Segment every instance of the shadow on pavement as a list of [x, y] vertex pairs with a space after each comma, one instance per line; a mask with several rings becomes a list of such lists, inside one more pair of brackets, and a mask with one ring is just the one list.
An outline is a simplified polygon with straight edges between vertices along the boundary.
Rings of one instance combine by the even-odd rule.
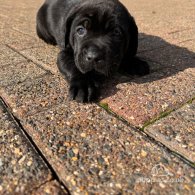
[[175, 75], [179, 72], [189, 68], [195, 67], [195, 54], [191, 51], [184, 47], [180, 47], [172, 44], [159, 37], [145, 34], [140, 32], [139, 39], [139, 46], [137, 56], [143, 59], [149, 63], [151, 71], [150, 74], [142, 77], [135, 76], [124, 74], [118, 74], [114, 75], [113, 79], [107, 80], [104, 85], [102, 92], [102, 96], [100, 100], [106, 98], [115, 94], [120, 90], [115, 86], [122, 83], [130, 84], [131, 82], [138, 83], [150, 83], [154, 81], [166, 78]]

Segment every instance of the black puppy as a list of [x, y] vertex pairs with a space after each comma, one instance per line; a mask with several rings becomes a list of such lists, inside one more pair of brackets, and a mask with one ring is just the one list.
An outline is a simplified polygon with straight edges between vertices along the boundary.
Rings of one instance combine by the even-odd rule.
[[75, 99], [80, 102], [88, 102], [92, 101], [98, 97], [100, 85], [102, 78], [112, 75], [113, 72], [121, 69], [131, 74], [144, 75], [149, 73], [149, 67], [147, 63], [135, 57], [137, 51], [138, 41], [138, 30], [134, 20], [125, 7], [117, 0], [46, 0], [45, 2], [39, 10], [37, 16], [37, 35], [46, 42], [55, 45], [57, 44], [61, 50], [58, 56], [57, 64], [60, 71], [70, 83], [69, 94], [71, 99]]

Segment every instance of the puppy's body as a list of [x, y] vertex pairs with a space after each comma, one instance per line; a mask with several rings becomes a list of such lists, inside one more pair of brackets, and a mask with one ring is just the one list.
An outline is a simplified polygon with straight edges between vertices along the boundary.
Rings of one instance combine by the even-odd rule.
[[97, 98], [101, 81], [104, 77], [109, 76], [115, 71], [119, 69], [123, 69], [129, 73], [143, 75], [149, 73], [149, 68], [146, 62], [142, 61], [135, 57], [137, 51], [138, 39], [138, 31], [134, 20], [123, 5], [117, 0], [51, 0], [46, 0], [38, 12], [37, 17], [37, 35], [46, 42], [55, 45], [57, 44], [61, 50], [58, 56], [57, 64], [60, 71], [70, 83], [70, 87], [69, 94], [72, 99], [83, 102], [91, 101]]

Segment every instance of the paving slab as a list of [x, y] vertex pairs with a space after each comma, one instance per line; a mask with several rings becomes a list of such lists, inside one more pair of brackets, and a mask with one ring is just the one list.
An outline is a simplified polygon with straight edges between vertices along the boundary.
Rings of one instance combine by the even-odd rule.
[[[111, 116], [96, 105], [84, 105], [67, 101], [67, 95], [68, 87], [66, 83], [58, 74], [56, 63], [56, 59], [58, 51], [57, 47], [49, 46], [38, 40], [35, 31], [35, 18], [37, 10], [43, 0], [32, 1], [28, 4], [22, 0], [15, 3], [11, 0], [4, 1], [0, 0], [0, 26], [0, 42], [9, 46], [1, 45], [0, 52], [0, 66], [4, 68], [0, 74], [2, 79], [0, 94], [8, 104], [15, 115], [21, 122], [25, 129], [40, 149], [63, 182], [73, 194], [181, 194], [195, 194], [195, 170], [169, 152], [151, 142], [144, 133], [140, 133]], [[178, 107], [194, 97], [195, 74], [194, 69], [194, 32], [192, 25], [195, 20], [193, 15], [195, 7], [194, 1], [188, 0], [180, 4], [177, 0], [165, 2], [161, 0], [146, 2], [144, 0], [130, 1], [123, 0], [136, 19], [141, 32], [140, 37], [139, 56], [148, 60], [152, 70], [151, 74], [142, 78], [132, 77], [123, 77], [114, 79], [108, 91], [103, 97], [102, 106], [113, 111], [130, 122], [131, 126], [142, 127], [149, 121], [155, 119], [163, 112], [167, 112]], [[176, 122], [171, 118], [164, 119], [162, 126], [154, 130], [151, 126], [146, 128], [146, 133], [192, 162], [194, 162], [194, 140], [189, 137], [194, 134], [191, 129], [193, 122], [193, 107], [185, 108], [181, 115], [175, 112], [169, 117], [175, 117]], [[49, 179], [38, 179], [41, 183], [35, 187], [32, 193], [37, 194], [61, 194], [66, 193], [56, 181]], [[177, 130], [168, 131], [164, 129], [171, 129], [169, 122], [180, 125]], [[189, 135], [184, 134], [183, 121], [189, 121], [185, 128], [189, 131]], [[171, 141], [179, 146], [180, 154], [176, 148], [170, 146]], [[26, 58], [31, 60], [36, 64], [30, 63], [27, 69]], [[54, 74], [42, 72], [41, 66]], [[11, 78], [11, 74], [18, 75]], [[171, 140], [166, 140], [169, 135]], [[8, 68], [12, 69], [9, 73]], [[156, 133], [160, 136], [155, 137]]]
[[139, 36], [138, 53], [142, 53], [146, 51], [150, 51], [156, 49], [158, 50], [159, 48], [164, 47], [170, 46], [170, 44], [163, 39], [157, 36], [149, 35], [144, 33], [140, 33]]
[[21, 83], [14, 85], [4, 86], [0, 91], [0, 95], [8, 102], [14, 113], [18, 113], [21, 117], [27, 115], [31, 115], [44, 109], [47, 109], [53, 105], [59, 104], [65, 100], [63, 99], [67, 99], [67, 89], [68, 91], [67, 85], [65, 81], [62, 77], [58, 77], [48, 73], [48, 74], [30, 80], [26, 80], [26, 82]]
[[[56, 172], [64, 183], [73, 194], [98, 193], [106, 194], [139, 192], [142, 193], [148, 192], [159, 193], [163, 188], [167, 193], [172, 191], [177, 192], [179, 190], [185, 193], [192, 192], [193, 187], [194, 170], [163, 149], [146, 140], [144, 136], [136, 132], [119, 121], [95, 105], [87, 105], [79, 104], [62, 99], [55, 102], [55, 97], [59, 98], [67, 96], [67, 90], [61, 91], [62, 87], [59, 87], [60, 79], [50, 80], [52, 77], [47, 75], [37, 83], [50, 83], [46, 85], [37, 85], [35, 81], [37, 80], [25, 81], [22, 85], [30, 86], [28, 90], [15, 86], [10, 89], [10, 93], [5, 99], [14, 112], [19, 119], [25, 129], [45, 156]], [[158, 173], [153, 173], [157, 168], [164, 170], [168, 176], [163, 180], [160, 175], [161, 182], [160, 183]], [[45, 111], [40, 103], [45, 101], [49, 102], [49, 106], [45, 105]], [[23, 116], [20, 108], [27, 111]], [[171, 184], [167, 182], [167, 177], [172, 180]], [[148, 177], [151, 182], [146, 184]], [[17, 105], [18, 109], [12, 106]], [[157, 180], [158, 178], [158, 182], [153, 182]], [[37, 112], [31, 112], [32, 110]], [[29, 112], [29, 115], [25, 114]]]
[[[181, 43], [177, 44], [180, 46], [173, 45], [166, 42], [168, 44], [167, 45], [157, 48], [155, 48], [155, 44], [147, 45], [148, 41], [142, 40], [143, 43], [140, 46], [140, 51], [138, 52], [138, 56], [146, 60], [150, 64], [151, 72], [159, 72], [164, 70], [169, 69], [165, 75], [167, 78], [168, 74], [170, 76], [176, 74], [180, 71], [182, 71], [189, 68], [194, 69], [195, 67], [195, 52], [194, 54], [195, 49], [194, 45], [194, 41], [188, 41]], [[157, 36], [155, 39], [158, 40]], [[144, 45], [143, 47], [144, 43], [146, 43], [145, 46]]]
[[180, 31], [180, 29], [174, 32], [170, 32], [165, 38], [165, 40], [171, 44], [175, 44], [178, 45], [178, 43], [186, 42], [186, 41], [190, 40], [194, 40], [195, 38], [195, 33], [194, 35], [195, 30], [195, 27], [192, 27], [188, 29], [187, 28], [182, 30], [182, 28]]
[[147, 51], [141, 52], [138, 54], [139, 56], [159, 63], [162, 64], [162, 68], [167, 67], [174, 67], [175, 70], [182, 70], [188, 68], [195, 68], [195, 51], [193, 46], [192, 48], [192, 46], [194, 42], [193, 40], [191, 41], [187, 41], [179, 44], [179, 46], [174, 45], [170, 44], [168, 44], [168, 42], [166, 47], [153, 49]]
[[2, 31], [6, 31], [4, 30], [7, 29], [10, 27], [11, 19], [6, 15], [0, 14], [0, 33], [2, 36]]
[[[29, 24], [32, 23], [34, 24], [36, 20], [36, 13], [38, 9], [38, 6], [36, 6], [36, 8], [29, 5], [24, 5], [26, 6], [20, 5], [19, 1], [18, 4], [19, 5], [13, 5], [13, 3], [12, 1], [12, 5], [2, 6], [2, 4], [1, 3], [0, 12], [1, 12], [0, 17], [6, 18], [7, 20], [8, 21], [4, 20], [3, 19], [2, 23], [7, 24], [9, 24], [9, 28], [10, 26], [12, 31], [13, 27], [17, 27], [16, 26], [25, 24], [27, 26], [33, 26]], [[41, 3], [40, 4], [41, 6]]]
[[0, 99], [0, 160], [0, 194], [4, 195], [7, 194], [28, 194], [45, 182], [49, 181], [52, 177], [51, 173], [46, 165], [42, 159], [28, 140], [19, 127], [7, 111], [5, 106]]
[[[95, 105], [81, 105], [74, 102], [65, 102], [65, 103], [29, 117], [21, 119], [22, 124], [47, 158], [61, 179], [72, 194], [109, 194], [152, 193], [157, 194], [162, 191], [166, 193], [176, 192], [189, 193], [193, 192], [195, 186], [192, 180], [194, 178], [195, 170], [186, 165], [172, 155], [161, 148], [146, 140], [145, 136], [138, 133], [113, 117], [109, 115], [103, 110]], [[149, 183], [145, 181], [149, 179]], [[172, 182], [164, 182], [167, 181], [174, 181]]]
[[125, 4], [131, 14], [134, 16], [138, 24], [139, 28], [141, 32], [146, 32], [153, 35], [158, 35], [164, 38], [167, 34], [168, 33], [177, 30], [179, 30], [194, 27], [193, 23], [195, 22], [195, 15], [193, 14], [195, 10], [195, 5], [193, 1], [189, 0], [185, 0], [185, 3], [180, 3], [179, 4], [177, 0], [166, 2], [166, 4], [161, 0], [147, 2], [147, 3], [143, 0], [134, 1], [122, 0], [120, 1]]
[[[194, 42], [195, 38], [194, 40], [192, 40], [185, 43], [184, 41], [184, 43], [180, 43], [181, 48], [182, 47], [185, 47], [190, 51], [194, 53], [195, 53], [195, 46]], [[193, 54], [193, 60], [195, 58]], [[187, 45], [185, 44], [187, 43]]]
[[[169, 75], [171, 74], [170, 69], [165, 69], [158, 72], [155, 72], [147, 76], [139, 78], [132, 80], [128, 83], [123, 83], [111, 88], [109, 93], [107, 93], [105, 99], [101, 100], [101, 104], [106, 105], [115, 113], [126, 120], [132, 125], [138, 127], [143, 127], [147, 122], [156, 118], [160, 116], [164, 112], [166, 112], [176, 108], [181, 105], [195, 96], [195, 89], [194, 85], [195, 81], [194, 73], [194, 69], [190, 68], [171, 76]], [[172, 72], [175, 73], [175, 70]]]
[[16, 52], [7, 46], [3, 45], [0, 44], [0, 67], [4, 65], [11, 64], [15, 64], [19, 62], [25, 61], [26, 59], [17, 52]]
[[10, 85], [15, 85], [23, 82], [28, 79], [32, 79], [34, 78], [44, 76], [42, 75], [46, 74], [46, 71], [31, 62], [26, 60], [26, 61], [21, 62], [19, 63], [6, 65], [1, 67], [0, 78], [0, 86], [3, 87]]
[[42, 185], [36, 190], [35, 189], [32, 193], [32, 195], [66, 195], [68, 194], [64, 189], [57, 181], [53, 180], [54, 181], [47, 182], [46, 184]]
[[[36, 10], [37, 12], [39, 6], [42, 3], [41, 0], [39, 5], [38, 4], [37, 0], [36, 3], [37, 5], [33, 5], [33, 4], [32, 0], [29, 4], [29, 5], [22, 3], [18, 1], [18, 4], [16, 5], [13, 4], [13, 2], [9, 2], [11, 3], [8, 5], [1, 6], [0, 11], [2, 16], [7, 16], [14, 22], [12, 23], [13, 25], [15, 21], [20, 21], [20, 23], [25, 23], [23, 22], [30, 21], [35, 22], [36, 20]], [[13, 13], [10, 12], [14, 11]], [[9, 14], [11, 13], [11, 15]]]
[[[42, 2], [42, 1], [38, 0], [40, 1], [31, 1], [28, 5], [25, 3], [21, 1], [18, 1], [16, 6], [16, 3], [13, 3], [13, 1], [6, 1], [0, 2], [1, 3], [0, 12], [2, 16], [7, 18], [9, 21], [9, 25], [11, 29], [14, 29], [22, 32], [34, 37], [36, 37], [35, 23], [36, 17], [36, 13], [39, 7], [41, 6]], [[6, 26], [7, 22], [5, 21], [3, 21], [3, 25]]]
[[[29, 23], [29, 21], [22, 23], [16, 23], [12, 25], [13, 29], [24, 33], [31, 36], [35, 38], [36, 37], [37, 37], [35, 25], [35, 22]], [[34, 18], [36, 17], [36, 13], [33, 17]]]
[[146, 128], [145, 131], [152, 137], [161, 142], [167, 146], [169, 146], [171, 150], [176, 152], [183, 156], [184, 156], [190, 161], [194, 163], [195, 163], [195, 110], [195, 100], [191, 103], [186, 105], [172, 113], [168, 116], [156, 122], [152, 125]]
[[[6, 15], [10, 17], [12, 19], [17, 20], [24, 12], [26, 15], [25, 19], [26, 18], [31, 19], [28, 17], [32, 17], [35, 13], [36, 9], [40, 6], [42, 2], [41, 0], [32, 1], [31, 0], [29, 4], [26, 4], [26, 2], [19, 0], [21, 1], [17, 1], [17, 3], [13, 3], [13, 1], [11, 0], [4, 1], [2, 0], [0, 1], [1, 5], [0, 10], [1, 11], [1, 15]], [[35, 18], [30, 18], [33, 20], [35, 20]], [[15, 12], [12, 12], [13, 11]], [[22, 20], [21, 21], [22, 23]]]
[[57, 73], [57, 74], [59, 73], [57, 67], [56, 63], [57, 61], [57, 57], [59, 50], [59, 48], [49, 45], [45, 44], [45, 46], [44, 47], [40, 47], [29, 49], [28, 49], [21, 51], [21, 55], [22, 54], [33, 61], [41, 65], [55, 74]]
[[[186, 25], [186, 21], [178, 21], [177, 25], [173, 25], [172, 23], [163, 21], [162, 23], [163, 19], [160, 19], [156, 21], [145, 21], [145, 19], [143, 19], [143, 21], [136, 20], [137, 25], [140, 33], [146, 33], [152, 35], [161, 37], [168, 40], [171, 38], [170, 33], [178, 31], [183, 31], [192, 28], [192, 24], [191, 26], [188, 22], [187, 24], [189, 25]], [[150, 13], [150, 15], [151, 20], [153, 16]], [[176, 39], [173, 43], [177, 43]], [[135, 18], [137, 18], [136, 15]], [[180, 25], [182, 26], [179, 26]]]
[[0, 29], [0, 44], [6, 44], [14, 42], [20, 42], [20, 43], [24, 41], [29, 39], [29, 35], [25, 35], [24, 33], [18, 32], [17, 30], [13, 30], [10, 26], [9, 28], [6, 28]]
[[22, 38], [18, 40], [17, 39], [12, 41], [9, 41], [9, 43], [7, 43], [7, 45], [15, 50], [17, 50], [19, 52], [23, 50], [28, 49], [39, 47], [42, 47], [46, 45], [41, 39], [32, 37], [33, 36], [23, 36], [23, 33], [19, 32], [20, 33]]
[[[140, 33], [139, 36], [139, 42], [138, 53], [141, 53], [149, 51], [156, 49], [158, 52], [158, 49], [169, 47], [173, 47], [172, 48], [173, 51], [177, 49], [180, 50], [184, 49], [184, 47], [187, 47], [191, 52], [190, 47], [190, 43], [193, 42], [194, 44], [195, 34], [194, 36], [195, 28], [193, 31], [192, 29], [190, 30], [187, 29], [182, 31], [170, 33], [164, 38], [162, 38], [158, 36], [151, 35], [143, 33]], [[193, 34], [193, 36], [190, 35]]]
[[132, 79], [131, 77], [124, 82], [117, 81], [120, 84], [110, 85], [110, 91], [107, 91], [103, 97], [107, 97], [100, 102], [107, 105], [113, 112], [122, 117], [133, 125], [138, 127], [142, 127], [149, 121], [154, 119], [162, 114], [162, 112], [166, 112], [176, 108], [189, 100], [195, 96], [195, 89], [194, 85], [195, 81], [195, 49], [193, 40], [180, 43], [176, 45], [171, 44], [159, 37], [151, 35], [141, 34], [140, 37], [140, 43], [138, 56], [146, 60], [150, 64], [151, 74], [147, 75], [148, 76]]

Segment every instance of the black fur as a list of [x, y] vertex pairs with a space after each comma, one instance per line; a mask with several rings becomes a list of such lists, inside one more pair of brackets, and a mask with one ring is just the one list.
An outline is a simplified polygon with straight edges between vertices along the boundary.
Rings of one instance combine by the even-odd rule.
[[45, 2], [39, 10], [37, 16], [37, 35], [47, 43], [59, 46], [61, 50], [58, 56], [57, 64], [60, 71], [63, 74], [70, 84], [69, 95], [71, 99], [75, 99], [80, 102], [90, 102], [96, 99], [99, 95], [100, 84], [104, 77], [111, 76], [115, 70], [121, 69], [133, 74], [143, 75], [149, 73], [149, 67], [147, 63], [135, 57], [138, 45], [138, 30], [135, 22], [132, 16], [128, 12], [126, 8], [117, 0], [46, 0]]

